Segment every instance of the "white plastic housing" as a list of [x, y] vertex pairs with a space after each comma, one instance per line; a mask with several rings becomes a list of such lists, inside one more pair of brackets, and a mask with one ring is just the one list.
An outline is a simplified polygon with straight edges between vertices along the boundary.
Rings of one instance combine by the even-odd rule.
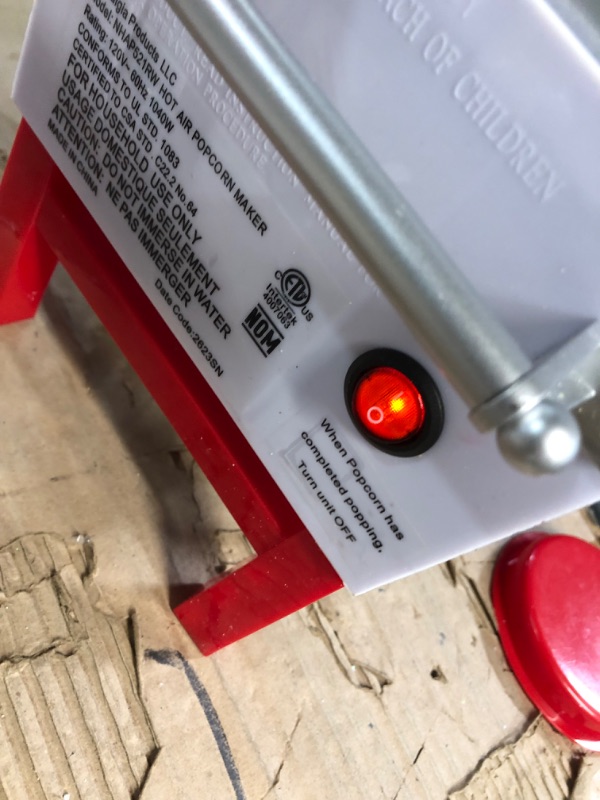
[[[560, 476], [526, 478], [502, 462], [492, 435], [477, 434], [467, 419], [468, 410], [420, 347], [284, 161], [163, 0], [37, 0], [14, 92], [23, 114], [255, 450], [349, 588], [359, 593], [598, 499], [598, 471], [584, 456]], [[276, 3], [259, 0], [255, 3], [347, 120], [528, 354], [536, 358], [597, 318], [600, 301], [600, 158], [600, 68], [548, 4], [539, 0], [328, 0]], [[392, 347], [415, 357], [434, 377], [443, 396], [447, 422], [436, 446], [417, 458], [401, 459], [379, 452], [357, 433], [344, 406], [343, 385], [348, 366], [362, 353], [376, 347]]]

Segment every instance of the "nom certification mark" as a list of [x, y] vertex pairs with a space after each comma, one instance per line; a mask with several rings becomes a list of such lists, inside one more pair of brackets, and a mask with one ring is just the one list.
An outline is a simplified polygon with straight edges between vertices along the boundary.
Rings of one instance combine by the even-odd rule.
[[275, 351], [282, 341], [284, 337], [260, 303], [255, 306], [241, 325], [248, 334], [265, 358]]

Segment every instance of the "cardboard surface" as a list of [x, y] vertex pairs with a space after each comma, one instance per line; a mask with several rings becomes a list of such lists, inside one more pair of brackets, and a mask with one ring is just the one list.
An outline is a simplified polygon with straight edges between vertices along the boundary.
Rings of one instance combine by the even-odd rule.
[[[118, 726], [125, 725], [129, 703], [142, 702], [141, 731], [133, 751], [153, 767], [131, 770], [136, 782], [129, 784], [117, 761], [129, 748], [128, 740], [109, 742], [93, 730], [95, 713], [80, 715], [76, 704], [43, 699], [39, 692], [53, 667], [43, 654], [38, 676], [32, 663], [40, 649], [79, 637], [43, 598], [35, 605], [36, 621], [51, 616], [39, 630], [30, 624], [32, 607], [28, 600], [10, 627], [23, 641], [0, 634], [0, 673], [15, 670], [15, 653], [31, 701], [19, 727], [0, 718], [0, 735], [21, 735], [23, 748], [39, 766], [15, 796], [6, 760], [0, 759], [0, 782], [6, 797], [54, 798], [139, 796], [142, 800], [199, 799], [371, 800], [401, 798], [498, 797], [527, 798], [598, 798], [597, 758], [585, 757], [544, 723], [530, 724], [536, 715], [503, 660], [488, 599], [489, 579], [496, 547], [476, 552], [359, 598], [340, 593], [208, 659], [198, 653], [169, 610], [169, 594], [190, 581], [203, 582], [249, 555], [244, 539], [165, 420], [70, 281], [59, 270], [35, 319], [0, 329], [0, 557], [9, 543], [42, 530], [69, 556], [57, 573], [70, 575], [69, 592], [84, 604], [87, 621], [135, 619], [135, 633], [115, 621], [105, 624], [126, 634], [99, 669], [129, 664], [113, 686], [129, 676], [128, 696], [112, 708]], [[28, 12], [27, 3], [0, 0], [0, 154], [9, 150], [19, 117], [7, 94]], [[94, 779], [102, 759], [112, 758], [126, 790], [110, 789], [103, 794]], [[56, 701], [56, 735], [62, 733], [60, 754], [41, 744], [38, 731]], [[552, 528], [592, 539], [599, 534], [578, 514], [552, 524]], [[79, 548], [89, 540], [94, 550], [93, 584], [81, 579], [89, 570]], [[73, 730], [74, 748], [64, 750], [65, 731]], [[53, 773], [54, 782], [48, 791], [39, 776]], [[48, 590], [34, 580], [30, 587], [33, 594]], [[72, 788], [67, 768], [80, 782]], [[94, 746], [97, 760], [84, 757]], [[10, 601], [2, 597], [0, 615]]]
[[68, 545], [58, 536], [36, 534], [20, 538], [0, 550], [0, 596], [2, 604], [0, 619], [0, 736], [2, 747], [0, 782], [6, 800], [25, 798], [68, 797], [72, 800], [121, 798], [125, 800], [141, 792], [158, 750], [138, 689], [132, 619], [120, 620], [99, 611], [93, 604], [95, 592], [90, 573], [93, 566], [93, 548], [84, 536], [74, 537]]

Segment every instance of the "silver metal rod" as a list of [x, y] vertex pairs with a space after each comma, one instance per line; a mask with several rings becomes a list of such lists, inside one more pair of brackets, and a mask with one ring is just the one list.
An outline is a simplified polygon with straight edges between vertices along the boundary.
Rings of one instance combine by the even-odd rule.
[[476, 407], [510, 385], [531, 368], [531, 362], [501, 324], [496, 320], [472, 287], [435, 240], [372, 156], [247, 0], [171, 0], [171, 5], [197, 41], [237, 93], [311, 193], [417, 337], [445, 373], [470, 407]]

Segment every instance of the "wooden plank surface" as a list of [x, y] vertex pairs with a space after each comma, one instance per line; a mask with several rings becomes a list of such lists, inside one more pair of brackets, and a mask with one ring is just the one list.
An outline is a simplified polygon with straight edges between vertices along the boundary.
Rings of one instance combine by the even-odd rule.
[[[156, 406], [65, 274], [58, 270], [36, 319], [0, 329], [0, 546], [39, 530], [84, 541], [96, 567], [90, 601], [108, 613], [131, 620], [129, 642], [137, 657], [137, 680], [159, 751], [141, 795], [144, 800], [187, 799], [388, 800], [395, 798], [600, 798], [597, 758], [580, 752], [537, 717], [502, 658], [489, 599], [489, 580], [497, 547], [486, 548], [357, 599], [343, 591], [210, 658], [201, 657], [169, 611], [169, 586], [203, 581], [247, 556], [245, 540]], [[30, 0], [0, 0], [0, 168], [16, 131], [19, 114], [9, 100], [9, 89], [30, 7]], [[593, 539], [598, 533], [577, 513], [548, 527]]]

